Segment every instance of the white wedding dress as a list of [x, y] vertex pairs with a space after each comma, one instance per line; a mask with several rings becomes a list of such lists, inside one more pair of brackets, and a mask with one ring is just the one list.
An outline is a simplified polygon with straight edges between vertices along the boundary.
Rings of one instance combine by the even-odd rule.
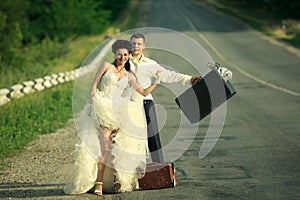
[[139, 94], [132, 90], [127, 95], [123, 95], [125, 89], [128, 85], [128, 74], [119, 81], [116, 76], [112, 71], [112, 66], [103, 76], [100, 85], [100, 92], [98, 89], [93, 100], [93, 105], [89, 104], [86, 105], [81, 115], [79, 128], [78, 132], [79, 138], [74, 151], [75, 162], [71, 170], [71, 174], [72, 180], [64, 186], [64, 191], [68, 194], [77, 194], [84, 193], [92, 189], [95, 184], [97, 173], [97, 163], [102, 157], [101, 146], [99, 134], [102, 134], [99, 130], [100, 125], [108, 128], [112, 130], [118, 130], [113, 140], [109, 158], [105, 168], [103, 184], [103, 192], [114, 192], [113, 180], [115, 175], [121, 185], [121, 189], [125, 191], [130, 191], [139, 189], [138, 180], [145, 174], [146, 159], [148, 158], [147, 131], [142, 98]]

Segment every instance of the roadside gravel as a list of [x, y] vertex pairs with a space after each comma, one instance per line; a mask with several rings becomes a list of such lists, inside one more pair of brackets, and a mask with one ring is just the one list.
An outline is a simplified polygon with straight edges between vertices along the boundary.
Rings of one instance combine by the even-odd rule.
[[[1, 172], [0, 177], [1, 182], [0, 189], [0, 198], [9, 199], [76, 199], [80, 200], [89, 199], [98, 199], [100, 198], [92, 194], [74, 195], [65, 195], [63, 191], [63, 187], [68, 178], [67, 174], [72, 165], [73, 159], [72, 154], [76, 140], [76, 132], [73, 121], [69, 121], [68, 125], [54, 133], [43, 135], [28, 145], [28, 147], [21, 153], [6, 160], [9, 165]], [[104, 199], [110, 199], [114, 195], [107, 195]]]
[[163, 192], [155, 190], [138, 191], [116, 194], [105, 194], [102, 196], [98, 196], [91, 193], [88, 193], [76, 195], [65, 195], [62, 188], [69, 179], [68, 173], [72, 166], [74, 146], [77, 139], [77, 135], [73, 120], [69, 120], [71, 121], [63, 128], [54, 133], [42, 135], [27, 146], [27, 148], [21, 153], [4, 161], [9, 165], [4, 170], [0, 171], [0, 199], [44, 200], [94, 200], [105, 199], [109, 200], [114, 199], [130, 200], [134, 199], [139, 200], [150, 200], [162, 198], [165, 199], [177, 199], [183, 194], [190, 194], [190, 192], [195, 190], [198, 186], [194, 184], [191, 184], [187, 187], [183, 185], [176, 188], [166, 188]]

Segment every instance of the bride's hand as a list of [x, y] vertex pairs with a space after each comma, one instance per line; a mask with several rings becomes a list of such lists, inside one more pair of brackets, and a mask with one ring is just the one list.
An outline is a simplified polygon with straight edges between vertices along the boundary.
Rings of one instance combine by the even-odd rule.
[[156, 78], [154, 82], [155, 84], [159, 84], [161, 80], [162, 76], [161, 78], [161, 74], [162, 70], [157, 70], [156, 74]]

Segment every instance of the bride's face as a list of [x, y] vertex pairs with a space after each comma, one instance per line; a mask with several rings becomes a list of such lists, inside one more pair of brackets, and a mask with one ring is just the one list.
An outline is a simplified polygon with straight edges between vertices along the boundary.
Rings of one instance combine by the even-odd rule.
[[117, 60], [117, 64], [119, 65], [123, 65], [128, 61], [129, 57], [129, 53], [127, 49], [119, 49], [116, 51], [115, 58]]

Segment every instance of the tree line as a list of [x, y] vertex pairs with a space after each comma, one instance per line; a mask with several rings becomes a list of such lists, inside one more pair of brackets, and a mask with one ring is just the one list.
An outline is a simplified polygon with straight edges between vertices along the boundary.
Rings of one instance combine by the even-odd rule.
[[103, 33], [106, 29], [118, 16], [121, 11], [128, 6], [130, 0], [116, 0], [114, 1], [104, 0], [29, 0], [1, 0], [0, 7], [0, 63], [6, 63], [7, 64], [19, 54], [22, 53], [21, 49], [27, 46], [40, 43], [45, 39], [63, 42], [70, 38], [82, 35], [98, 34]]
[[222, 1], [226, 1], [229, 3], [237, 3], [242, 4], [250, 9], [257, 9], [262, 10], [269, 13], [275, 18], [282, 20], [283, 19], [300, 19], [300, 11], [299, 13], [300, 7], [300, 1], [298, 0], [220, 0]]

